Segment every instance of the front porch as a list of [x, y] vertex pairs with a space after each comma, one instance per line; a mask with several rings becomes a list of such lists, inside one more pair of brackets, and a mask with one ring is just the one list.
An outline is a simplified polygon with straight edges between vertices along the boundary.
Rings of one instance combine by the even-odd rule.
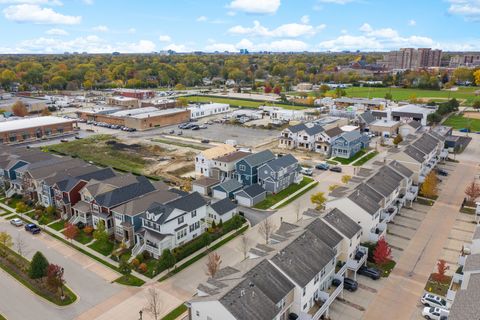
[[387, 228], [387, 225], [384, 223], [379, 223], [376, 227], [371, 229], [369, 235], [369, 241], [377, 243], [380, 238], [385, 237]]
[[368, 248], [360, 245], [357, 251], [363, 253], [362, 257], [358, 260], [356, 260], [354, 256], [354, 258], [349, 258], [347, 261], [346, 265], [349, 271], [353, 272], [353, 279], [356, 280], [357, 271], [359, 270], [361, 266], [366, 265], [367, 260], [368, 256]]

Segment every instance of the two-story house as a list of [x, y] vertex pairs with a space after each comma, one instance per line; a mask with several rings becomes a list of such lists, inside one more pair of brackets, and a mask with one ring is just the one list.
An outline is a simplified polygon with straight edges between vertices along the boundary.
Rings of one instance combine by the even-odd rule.
[[153, 203], [141, 216], [142, 225], [136, 234], [136, 244], [141, 248], [134, 251], [139, 253], [145, 250], [157, 259], [165, 249], [172, 249], [185, 243], [199, 236], [204, 232], [206, 227], [207, 210], [208, 202], [197, 192], [193, 192], [171, 201], [164, 204], [160, 203]]
[[279, 140], [279, 148], [292, 149], [298, 148], [309, 151], [313, 151], [315, 147], [315, 142], [317, 139], [319, 134], [324, 131], [323, 127], [319, 125], [311, 123], [302, 123], [297, 125], [284, 129], [281, 133]]
[[214, 158], [211, 162], [210, 177], [218, 180], [222, 182], [228, 179], [236, 179], [235, 166], [236, 162], [242, 159], [251, 154], [251, 153], [243, 151], [236, 151], [226, 155]]
[[238, 181], [247, 186], [253, 184], [258, 183], [258, 168], [264, 164], [275, 159], [275, 155], [269, 150], [265, 150], [260, 152], [249, 155], [242, 159], [236, 162], [235, 166], [237, 175]]
[[369, 138], [368, 136], [357, 131], [352, 131], [348, 132], [345, 132], [333, 139], [331, 143], [331, 157], [338, 157], [348, 159], [352, 157], [356, 154], [361, 150], [369, 146]]
[[329, 156], [331, 152], [331, 146], [332, 140], [339, 136], [343, 133], [343, 130], [339, 127], [333, 127], [320, 133], [317, 138], [315, 142], [315, 152], [316, 152]]
[[258, 168], [258, 182], [268, 193], [277, 193], [283, 190], [293, 183], [300, 183], [299, 167], [298, 160], [290, 154], [288, 154], [268, 162], [262, 165]]
[[232, 145], [222, 144], [206, 150], [201, 151], [200, 153], [196, 155], [195, 160], [195, 172], [197, 175], [201, 175], [209, 177], [211, 176], [211, 171], [210, 173], [212, 167], [213, 159], [224, 156], [231, 153], [235, 152], [237, 150]]

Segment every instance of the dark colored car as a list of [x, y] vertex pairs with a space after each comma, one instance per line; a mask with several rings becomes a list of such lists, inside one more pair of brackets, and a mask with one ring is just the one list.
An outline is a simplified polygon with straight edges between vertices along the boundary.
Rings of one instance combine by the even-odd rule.
[[330, 171], [335, 172], [341, 173], [342, 172], [342, 168], [338, 166], [334, 166], [336, 167], [332, 167], [331, 166]]
[[329, 164], [325, 163], [319, 163], [321, 164], [317, 164], [315, 167], [316, 169], [321, 170], [328, 170], [329, 168]]
[[26, 225], [25, 226], [25, 230], [32, 233], [33, 234], [37, 234], [41, 232], [41, 229], [35, 224], [31, 223]]
[[446, 170], [439, 168], [436, 170], [437, 174], [438, 174], [442, 176], [448, 176], [448, 172]]
[[336, 287], [340, 286], [342, 282], [340, 279], [335, 278], [335, 279], [332, 280], [332, 285]]
[[343, 280], [344, 285], [344, 289], [345, 289], [352, 292], [356, 291], [358, 289], [358, 285], [357, 281], [354, 280], [349, 278], [344, 278], [344, 282]]
[[377, 280], [381, 278], [380, 272], [379, 270], [375, 268], [371, 268], [363, 266], [358, 270], [358, 274], [360, 274], [369, 277], [373, 280]]
[[192, 128], [191, 126], [191, 130], [200, 130], [200, 126], [196, 125], [195, 124]]
[[205, 143], [206, 144], [210, 143], [210, 140], [206, 139], [201, 140], [201, 143]]
[[354, 256], [355, 260], [357, 260], [358, 261], [362, 259], [364, 255], [364, 252], [360, 251], [357, 251], [355, 254], [355, 258]]

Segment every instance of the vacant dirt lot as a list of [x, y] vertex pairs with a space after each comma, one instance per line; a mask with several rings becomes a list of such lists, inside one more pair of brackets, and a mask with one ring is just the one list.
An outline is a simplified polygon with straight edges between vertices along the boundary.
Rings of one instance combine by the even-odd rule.
[[476, 119], [480, 119], [480, 112], [464, 112], [464, 117], [469, 118]]

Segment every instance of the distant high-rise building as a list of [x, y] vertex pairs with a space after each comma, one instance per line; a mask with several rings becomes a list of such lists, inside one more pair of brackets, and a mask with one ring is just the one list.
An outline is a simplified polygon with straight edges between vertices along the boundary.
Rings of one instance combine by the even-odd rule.
[[413, 48], [402, 48], [397, 51], [392, 51], [383, 56], [383, 60], [377, 62], [381, 65], [388, 69], [413, 69], [431, 67], [438, 67], [440, 66], [442, 51], [437, 49], [433, 50], [430, 48], [421, 48], [417, 49]]
[[450, 58], [449, 67], [455, 68], [458, 67], [475, 67], [480, 66], [480, 54], [476, 53], [478, 54], [474, 54], [456, 55]]

